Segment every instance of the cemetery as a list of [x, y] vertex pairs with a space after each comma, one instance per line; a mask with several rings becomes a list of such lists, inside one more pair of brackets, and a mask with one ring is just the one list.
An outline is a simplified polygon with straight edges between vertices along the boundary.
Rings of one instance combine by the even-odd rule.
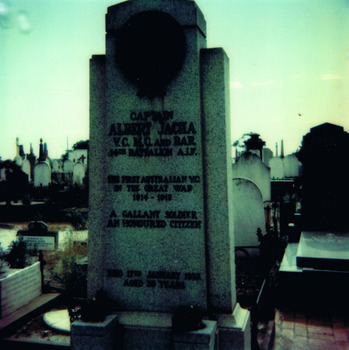
[[223, 48], [208, 48], [206, 19], [194, 0], [128, 0], [106, 8], [106, 52], [92, 56], [89, 63], [90, 101], [90, 138], [59, 161], [48, 158], [47, 144], [40, 140], [39, 157], [25, 156], [17, 138], [15, 163], [1, 161], [0, 236], [0, 347], [60, 349], [198, 349], [202, 350], [251, 349], [343, 349], [349, 347], [347, 280], [349, 269], [349, 228], [346, 208], [349, 201], [349, 187], [344, 178], [349, 137], [342, 127], [328, 123], [313, 127], [304, 137], [300, 150], [295, 154], [285, 156], [282, 143], [280, 156], [267, 149], [259, 134], [251, 133], [233, 162], [230, 129], [229, 59]]
[[0, 208], [2, 209], [0, 213], [0, 220], [3, 221], [13, 217], [13, 220], [25, 220], [40, 219], [48, 221], [62, 221], [66, 220], [63, 210], [74, 207], [86, 207], [88, 202], [88, 170], [87, 163], [88, 141], [81, 141], [73, 145], [72, 150], [67, 149], [60, 159], [51, 159], [48, 155], [47, 144], [40, 138], [39, 151], [39, 158], [34, 153], [32, 145], [29, 153], [25, 155], [22, 144], [20, 146], [18, 137], [16, 143], [17, 154], [13, 160], [0, 161]]

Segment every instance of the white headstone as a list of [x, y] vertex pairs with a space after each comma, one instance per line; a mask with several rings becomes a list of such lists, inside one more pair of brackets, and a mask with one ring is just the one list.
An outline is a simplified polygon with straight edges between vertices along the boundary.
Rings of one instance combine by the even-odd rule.
[[37, 187], [48, 187], [51, 182], [51, 169], [48, 163], [44, 162], [40, 162], [35, 165], [34, 172], [34, 186]]
[[233, 193], [234, 203], [233, 207], [234, 219], [235, 246], [248, 246], [250, 247], [259, 245], [257, 234], [257, 228], [261, 229], [261, 233], [265, 234], [265, 224], [264, 207], [261, 192], [256, 184], [249, 180], [244, 178], [233, 178]]
[[269, 162], [273, 157], [273, 152], [268, 148], [264, 147], [262, 151], [263, 153], [263, 162], [268, 166], [269, 166]]
[[63, 162], [59, 159], [54, 159], [52, 162], [52, 171], [56, 173], [60, 173], [63, 172]]
[[68, 159], [75, 163], [79, 161], [80, 161], [84, 164], [87, 165], [88, 159], [88, 150], [86, 149], [75, 149], [77, 150], [69, 151], [68, 154]]
[[256, 184], [260, 190], [262, 194], [263, 202], [270, 201], [271, 199], [270, 169], [266, 166], [258, 156], [249, 152], [246, 152], [241, 155], [236, 163], [234, 163], [232, 167], [233, 171], [233, 178], [246, 178], [250, 180]]
[[283, 158], [279, 157], [273, 157], [269, 162], [270, 170], [272, 179], [281, 179], [285, 178], [285, 175]]
[[74, 164], [72, 160], [68, 159], [63, 162], [63, 171], [65, 174], [69, 173], [73, 173]]
[[292, 154], [287, 156], [283, 159], [285, 177], [297, 177], [301, 175], [301, 163], [296, 156], [297, 155]]
[[22, 165], [21, 164], [21, 169], [24, 173], [28, 175], [28, 181], [32, 180], [31, 179], [31, 165], [28, 159], [24, 159]]
[[73, 170], [73, 183], [78, 185], [82, 185], [84, 177], [85, 177], [86, 169], [85, 165], [80, 162], [79, 162], [75, 164]]

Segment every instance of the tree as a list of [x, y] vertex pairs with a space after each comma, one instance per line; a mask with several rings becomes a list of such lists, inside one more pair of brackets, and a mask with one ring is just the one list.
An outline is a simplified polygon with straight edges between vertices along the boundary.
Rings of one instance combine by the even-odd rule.
[[237, 140], [232, 144], [232, 146], [237, 148], [238, 150], [238, 151], [242, 152], [246, 150], [246, 146], [244, 142], [253, 134], [255, 133], [251, 132], [248, 132], [250, 133], [245, 133]]
[[72, 149], [74, 150], [83, 149], [88, 149], [89, 147], [89, 140], [81, 140], [77, 142], [73, 145]]
[[[89, 149], [89, 140], [81, 140], [77, 142], [72, 146], [72, 150], [78, 150]], [[68, 152], [69, 152], [67, 149], [66, 153], [62, 154], [61, 158], [63, 162], [69, 158], [68, 156]]]
[[8, 160], [1, 163], [0, 168], [4, 168], [6, 176], [6, 181], [2, 181], [0, 184], [0, 198], [6, 201], [9, 206], [12, 200], [17, 201], [21, 199], [26, 201], [28, 193], [28, 175], [24, 173], [18, 165], [12, 161]]

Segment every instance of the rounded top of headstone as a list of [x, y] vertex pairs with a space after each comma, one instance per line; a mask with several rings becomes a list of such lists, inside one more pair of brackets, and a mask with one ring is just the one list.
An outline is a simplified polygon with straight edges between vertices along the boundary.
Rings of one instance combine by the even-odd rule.
[[262, 162], [259, 156], [252, 152], [248, 151], [247, 151], [243, 153], [242, 153], [238, 159], [236, 163], [246, 163], [255, 162], [259, 163]]

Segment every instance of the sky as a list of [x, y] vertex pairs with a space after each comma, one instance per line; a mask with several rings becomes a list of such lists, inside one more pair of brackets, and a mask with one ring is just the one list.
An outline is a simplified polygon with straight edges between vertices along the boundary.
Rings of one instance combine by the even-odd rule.
[[[275, 144], [284, 139], [285, 155], [294, 152], [301, 146], [302, 138], [312, 127], [327, 122], [343, 126], [349, 132], [349, 0], [196, 0], [207, 21], [207, 47], [223, 47], [230, 60], [231, 123], [232, 143], [246, 133], [253, 132], [259, 133], [266, 144], [275, 154]], [[50, 158], [58, 158], [77, 141], [89, 139], [89, 60], [92, 54], [105, 54], [105, 15], [107, 7], [120, 2], [104, 0], [0, 0], [0, 154], [2, 160], [15, 158], [16, 152], [16, 136], [23, 145], [25, 153], [29, 153], [32, 142], [34, 154], [38, 155], [40, 137], [47, 143]]]

